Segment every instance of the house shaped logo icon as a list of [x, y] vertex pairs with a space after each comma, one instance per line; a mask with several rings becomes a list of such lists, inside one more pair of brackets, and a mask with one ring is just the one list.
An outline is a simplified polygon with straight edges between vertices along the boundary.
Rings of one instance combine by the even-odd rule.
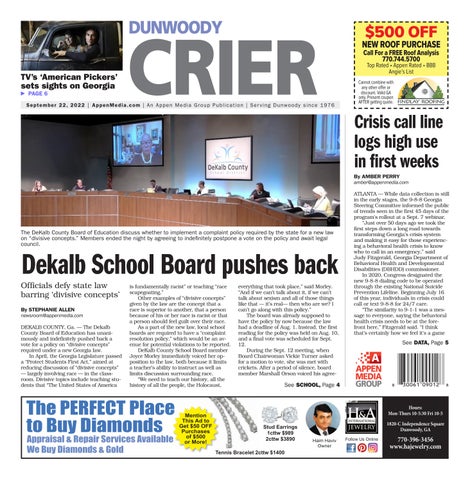
[[414, 78], [406, 82], [401, 88], [397, 97], [402, 100], [425, 99], [429, 99], [442, 100], [444, 97], [443, 91], [437, 83], [429, 78], [417, 77], [419, 78]]

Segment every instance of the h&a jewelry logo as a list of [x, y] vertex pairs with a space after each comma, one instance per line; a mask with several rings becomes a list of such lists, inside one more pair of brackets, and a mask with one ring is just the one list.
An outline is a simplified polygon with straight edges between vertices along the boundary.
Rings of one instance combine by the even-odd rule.
[[359, 401], [346, 402], [346, 419], [345, 432], [350, 434], [355, 433], [378, 433], [378, 401], [364, 401]]

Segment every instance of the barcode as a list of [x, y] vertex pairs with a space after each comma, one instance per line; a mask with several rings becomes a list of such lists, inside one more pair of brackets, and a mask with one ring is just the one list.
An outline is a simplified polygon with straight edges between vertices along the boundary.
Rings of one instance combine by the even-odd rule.
[[433, 383], [444, 384], [445, 380], [445, 355], [442, 353], [399, 353], [397, 356], [397, 383], [401, 385], [409, 383]]

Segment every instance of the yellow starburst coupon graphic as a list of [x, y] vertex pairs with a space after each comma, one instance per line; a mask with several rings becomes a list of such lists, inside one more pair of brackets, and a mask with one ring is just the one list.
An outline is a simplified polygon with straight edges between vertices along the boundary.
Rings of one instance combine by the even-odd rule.
[[174, 432], [178, 441], [186, 448], [193, 450], [200, 450], [212, 444], [217, 432], [217, 425], [213, 416], [205, 409], [191, 407], [180, 414], [176, 420]]

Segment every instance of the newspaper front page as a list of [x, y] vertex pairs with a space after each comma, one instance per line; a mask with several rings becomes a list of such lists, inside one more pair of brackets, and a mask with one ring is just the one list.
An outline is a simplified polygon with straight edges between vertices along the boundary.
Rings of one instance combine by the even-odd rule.
[[431, 479], [459, 471], [464, 441], [459, 439], [465, 373], [463, 280], [468, 258], [462, 248], [461, 204], [467, 162], [460, 150], [464, 136], [464, 9], [431, 1], [425, 5], [336, 2], [319, 6], [296, 1], [283, 5], [261, 2], [229, 6], [214, 2], [102, 6], [54, 9], [31, 5], [17, 12], [11, 26], [13, 44], [21, 43], [21, 62], [15, 46], [11, 55], [11, 134], [5, 162], [12, 161], [4, 203], [9, 223], [4, 255], [7, 272], [3, 289], [9, 312], [3, 351], [7, 379], [5, 452], [9, 464], [23, 477], [52, 478], [107, 474], [121, 479], [142, 470], [204, 479], [268, 468], [276, 479], [311, 467], [320, 473], [333, 469], [370, 478], [422, 474]]

